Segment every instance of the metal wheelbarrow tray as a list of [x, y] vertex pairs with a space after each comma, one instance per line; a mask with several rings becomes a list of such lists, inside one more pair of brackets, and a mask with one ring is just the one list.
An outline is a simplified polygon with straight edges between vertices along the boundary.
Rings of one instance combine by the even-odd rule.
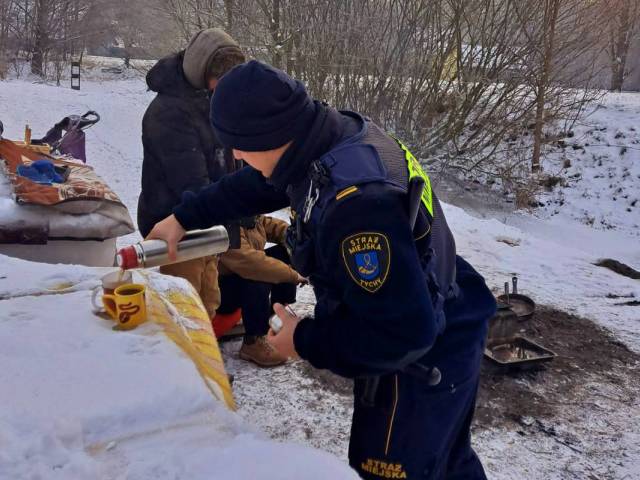
[[502, 369], [515, 370], [521, 370], [537, 368], [543, 364], [552, 361], [557, 355], [550, 350], [523, 336], [517, 335], [513, 337], [490, 339], [485, 348], [484, 355], [496, 365]]

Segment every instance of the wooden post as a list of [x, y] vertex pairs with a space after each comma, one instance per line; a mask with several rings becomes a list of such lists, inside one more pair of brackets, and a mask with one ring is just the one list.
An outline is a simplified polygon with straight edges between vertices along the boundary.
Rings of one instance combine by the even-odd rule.
[[78, 61], [72, 61], [71, 64], [71, 88], [75, 90], [80, 90], [80, 62]]

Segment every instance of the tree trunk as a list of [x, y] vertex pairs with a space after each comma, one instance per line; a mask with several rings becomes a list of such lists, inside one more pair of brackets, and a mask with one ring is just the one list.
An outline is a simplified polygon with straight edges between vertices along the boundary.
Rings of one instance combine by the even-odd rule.
[[8, 35], [8, 24], [9, 26], [8, 12], [9, 6], [7, 0], [0, 0], [0, 58], [3, 55], [6, 47], [5, 47]]
[[45, 53], [48, 46], [48, 18], [49, 0], [37, 0], [36, 7], [36, 20], [34, 36], [34, 43], [31, 61], [31, 72], [36, 75], [43, 76], [44, 70], [44, 63]]
[[628, 52], [630, 45], [631, 24], [629, 4], [626, 4], [622, 9], [617, 16], [616, 29], [612, 38], [612, 43], [611, 47], [612, 55], [612, 76], [610, 89], [613, 91], [621, 91], [625, 80], [625, 75]]
[[227, 20], [227, 25], [226, 27], [229, 33], [233, 31], [233, 0], [224, 0], [225, 9]]
[[271, 35], [274, 43], [273, 58], [273, 64], [276, 68], [283, 69], [282, 60], [282, 36], [280, 30], [280, 0], [273, 0], [273, 15], [270, 23], [271, 29]]
[[534, 135], [534, 146], [531, 169], [533, 173], [540, 172], [540, 162], [544, 121], [546, 95], [550, 80], [555, 41], [555, 33], [559, 10], [561, 0], [545, 0], [544, 9], [543, 42], [544, 46], [542, 64], [542, 70], [538, 85], [536, 103], [536, 117]]
[[621, 61], [614, 59], [612, 63], [612, 73], [610, 87], [610, 91], [621, 91], [624, 83], [625, 77], [624, 72], [624, 68]]

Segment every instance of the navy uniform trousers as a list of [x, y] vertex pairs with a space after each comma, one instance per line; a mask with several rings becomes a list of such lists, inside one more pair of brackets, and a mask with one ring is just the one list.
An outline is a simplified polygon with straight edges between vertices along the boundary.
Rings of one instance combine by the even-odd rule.
[[[291, 304], [296, 302], [296, 284], [286, 283], [275, 284], [245, 279], [235, 274], [219, 275], [219, 285], [221, 293], [221, 304], [217, 312], [223, 314], [230, 314], [240, 307], [242, 311], [242, 317], [246, 336], [261, 336], [267, 334], [269, 327], [268, 319], [273, 312], [272, 307], [273, 303]], [[285, 248], [279, 245], [275, 245], [265, 250], [266, 255], [277, 259], [290, 265], [290, 258]]]
[[[434, 480], [486, 480], [483, 468], [470, 443], [470, 429], [475, 407], [483, 342], [467, 345], [469, 336], [461, 331], [457, 341], [438, 345], [427, 355], [428, 361], [438, 366], [443, 376], [439, 386], [429, 386], [425, 380], [412, 374], [402, 372], [386, 375], [381, 378], [373, 406], [367, 406], [361, 400], [365, 381], [356, 379], [354, 389], [354, 409], [349, 450], [350, 465], [365, 479], [398, 478]], [[463, 321], [474, 314], [474, 292], [486, 292], [483, 280], [466, 262], [458, 257], [458, 283], [461, 293], [455, 304], [444, 307], [448, 317]], [[458, 351], [457, 359], [450, 356]]]

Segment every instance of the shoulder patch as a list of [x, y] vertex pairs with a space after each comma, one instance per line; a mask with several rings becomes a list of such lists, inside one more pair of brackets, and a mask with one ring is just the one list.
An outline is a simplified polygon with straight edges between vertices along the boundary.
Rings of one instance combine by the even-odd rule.
[[361, 232], [345, 238], [342, 242], [341, 247], [344, 264], [349, 274], [355, 283], [368, 292], [373, 293], [382, 287], [387, 278], [391, 261], [391, 251], [388, 239], [384, 234], [377, 232]]
[[353, 193], [358, 191], [358, 187], [356, 186], [351, 186], [337, 193], [336, 197], [336, 200], [340, 200], [352, 194]]

